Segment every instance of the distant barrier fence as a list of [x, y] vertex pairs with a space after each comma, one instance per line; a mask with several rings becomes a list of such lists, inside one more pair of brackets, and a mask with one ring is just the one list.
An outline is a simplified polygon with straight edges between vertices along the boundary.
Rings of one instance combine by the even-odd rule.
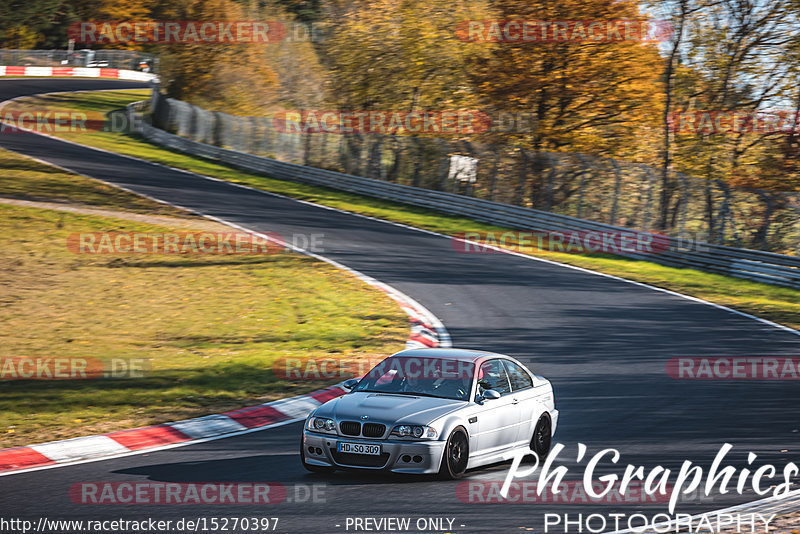
[[35, 50], [13, 49], [0, 49], [0, 65], [56, 67], [87, 67], [135, 70], [154, 73], [158, 71], [159, 61], [155, 55], [129, 50], [94, 50], [82, 49], [70, 51], [66, 50]]
[[[547, 232], [559, 231], [630, 232], [631, 229], [530, 208], [444, 191], [438, 191], [297, 164], [204, 143], [165, 131], [142, 120], [148, 105], [146, 101], [128, 106], [129, 120], [145, 138], [155, 143], [190, 154], [216, 160], [248, 170], [282, 179], [323, 186], [458, 215], [511, 228]], [[669, 237], [669, 249], [658, 254], [621, 253], [626, 257], [651, 261], [671, 266], [693, 268], [760, 282], [800, 289], [800, 258], [756, 250], [749, 250], [694, 241], [689, 243], [680, 238]], [[155, 97], [150, 103], [151, 110], [159, 106], [159, 98]], [[249, 143], [259, 138], [250, 136]]]
[[[800, 193], [733, 188], [722, 181], [697, 179], [678, 172], [671, 173], [667, 185], [662, 184], [660, 171], [642, 164], [580, 154], [535, 151], [514, 147], [438, 138], [374, 134], [286, 133], [267, 117], [243, 117], [210, 111], [154, 93], [152, 103], [152, 122], [155, 126], [199, 142], [297, 164], [445, 192], [550, 212], [627, 228], [651, 231], [656, 227], [662, 192], [666, 186], [669, 199], [665, 233], [675, 237], [701, 234], [704, 240], [717, 244], [800, 255]], [[450, 160], [454, 154], [478, 160], [474, 175], [468, 180], [453, 178]]]

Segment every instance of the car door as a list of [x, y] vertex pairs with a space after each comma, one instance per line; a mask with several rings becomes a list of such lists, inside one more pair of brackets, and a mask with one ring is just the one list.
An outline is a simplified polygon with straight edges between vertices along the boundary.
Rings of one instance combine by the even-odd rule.
[[528, 372], [523, 367], [512, 361], [504, 359], [503, 363], [505, 367], [510, 381], [512, 402], [518, 407], [520, 417], [515, 442], [520, 445], [529, 443], [533, 435], [533, 431], [540, 408], [532, 378]]
[[493, 389], [502, 395], [499, 399], [485, 400], [477, 411], [477, 431], [478, 455], [488, 455], [501, 452], [511, 447], [519, 432], [518, 428], [520, 420], [518, 405], [514, 403], [507, 372], [501, 359], [492, 359], [482, 363], [478, 371], [478, 396], [488, 389]]

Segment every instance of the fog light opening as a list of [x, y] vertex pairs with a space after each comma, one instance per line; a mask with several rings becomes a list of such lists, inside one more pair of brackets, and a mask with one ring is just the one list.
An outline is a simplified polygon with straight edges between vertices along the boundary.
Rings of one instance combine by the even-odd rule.
[[310, 446], [308, 448], [308, 452], [312, 454], [316, 453], [315, 452], [315, 448]]
[[403, 455], [401, 459], [402, 459], [403, 462], [407, 463], [411, 462], [411, 456], [407, 455]]
[[315, 451], [317, 455], [321, 455], [323, 454], [323, 450], [320, 448], [316, 448]]
[[418, 455], [416, 455], [413, 457], [413, 461], [416, 463], [421, 463], [423, 459], [422, 460], [422, 456]]

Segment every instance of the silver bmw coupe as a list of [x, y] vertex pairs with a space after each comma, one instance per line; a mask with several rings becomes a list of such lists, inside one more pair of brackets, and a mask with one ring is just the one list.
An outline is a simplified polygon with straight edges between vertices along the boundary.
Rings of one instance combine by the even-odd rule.
[[444, 478], [461, 478], [467, 469], [502, 461], [511, 450], [531, 448], [541, 460], [548, 454], [558, 418], [552, 386], [548, 380], [532, 373], [516, 359], [501, 354], [461, 349], [412, 349], [399, 352], [385, 359], [363, 377], [346, 381], [343, 385], [349, 392], [320, 406], [305, 420], [300, 453], [304, 468], [314, 472], [330, 472], [338, 468], [382, 469], [400, 473], [438, 474]]

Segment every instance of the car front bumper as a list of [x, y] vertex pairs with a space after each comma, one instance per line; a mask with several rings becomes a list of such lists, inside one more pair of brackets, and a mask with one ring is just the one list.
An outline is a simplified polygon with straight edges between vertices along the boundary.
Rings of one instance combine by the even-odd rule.
[[[310, 465], [379, 470], [387, 470], [398, 473], [421, 474], [438, 474], [445, 445], [445, 441], [413, 441], [349, 438], [312, 432], [305, 428], [303, 436], [303, 452], [306, 463]], [[381, 449], [381, 456], [340, 453], [336, 451], [338, 441], [379, 445]]]

